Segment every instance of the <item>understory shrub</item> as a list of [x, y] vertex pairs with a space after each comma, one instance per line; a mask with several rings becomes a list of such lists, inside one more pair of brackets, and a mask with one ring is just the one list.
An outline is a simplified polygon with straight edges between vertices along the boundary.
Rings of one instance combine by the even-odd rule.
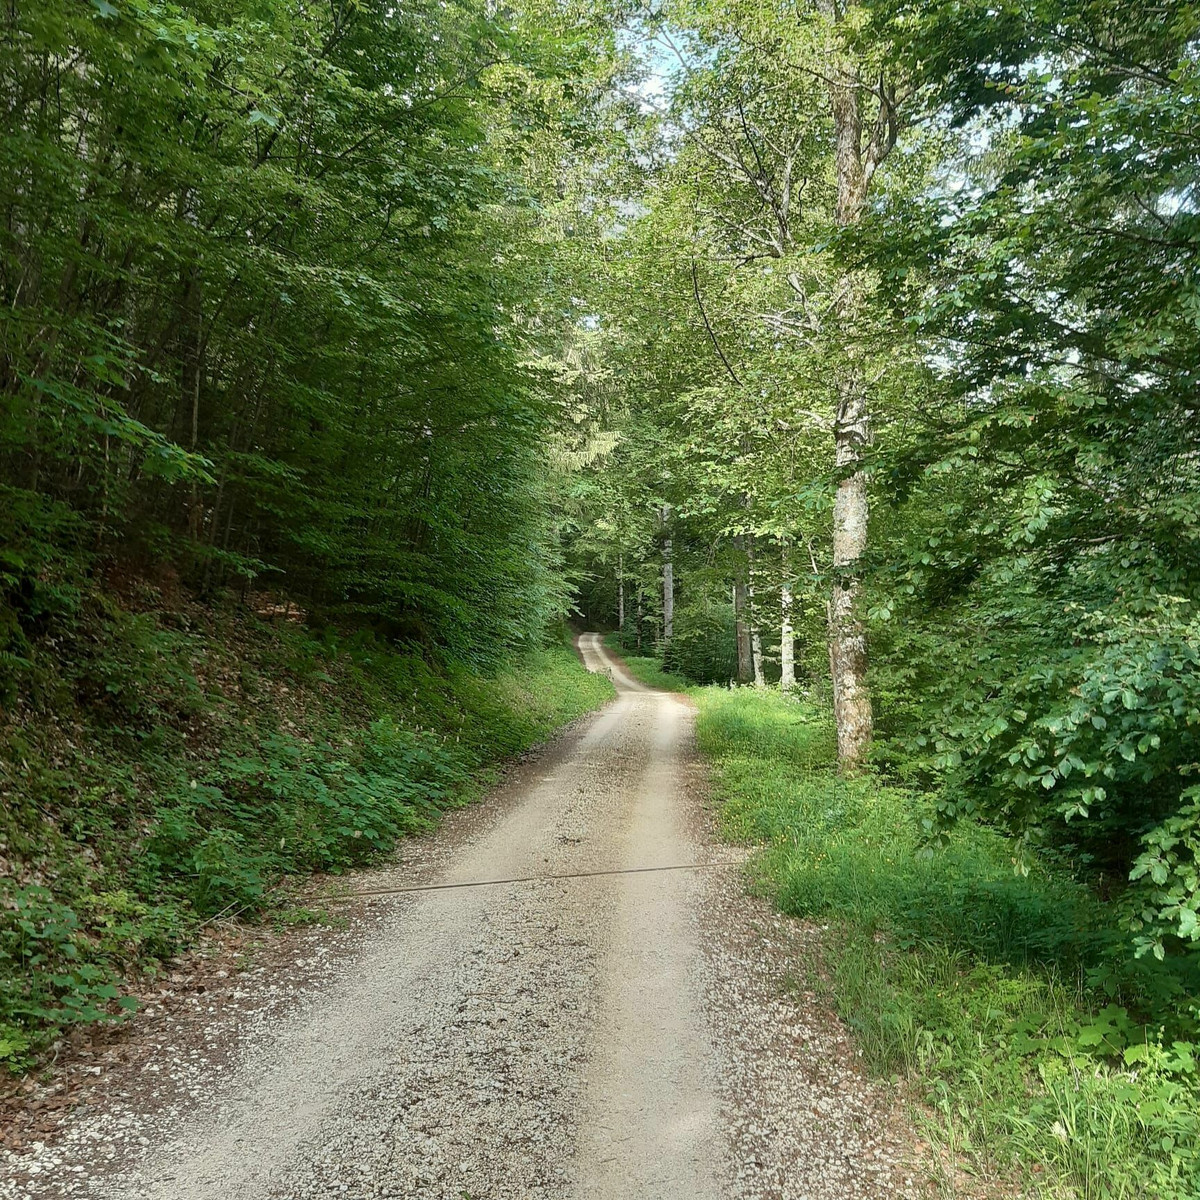
[[[834, 769], [836, 744], [829, 713], [811, 703], [749, 688], [691, 690], [698, 707], [697, 740], [711, 767], [725, 836], [760, 847], [750, 867], [750, 883], [793, 916], [821, 921], [826, 933], [824, 964], [796, 964], [807, 988], [827, 991], [873, 1073], [903, 1081], [931, 1138], [947, 1151], [934, 1163], [967, 1164], [974, 1173], [1037, 1196], [1086, 1200], [1193, 1200], [1200, 1192], [1200, 1077], [1197, 1072], [1200, 973], [1195, 955], [1139, 956], [1117, 906], [1066, 861], [1037, 853], [1004, 832], [970, 820], [939, 830], [935, 797], [918, 789], [887, 784], [872, 776], [840, 777]], [[953, 1196], [959, 1185], [950, 1173], [936, 1183]], [[653, 683], [636, 658], [630, 667]]]
[[732, 605], [704, 603], [676, 608], [673, 635], [662, 656], [663, 669], [668, 672], [680, 675], [693, 684], [726, 684], [737, 675], [736, 634]]
[[134, 1006], [127, 987], [192, 940], [202, 922], [221, 916], [253, 917], [276, 904], [285, 877], [310, 872], [336, 872], [371, 862], [390, 850], [400, 837], [432, 828], [443, 810], [470, 800], [492, 779], [494, 763], [518, 753], [613, 694], [608, 679], [586, 672], [563, 635], [490, 674], [432, 661], [370, 636], [263, 622], [244, 612], [213, 612], [195, 604], [175, 612], [128, 613], [111, 596], [76, 615], [56, 648], [30, 644], [19, 698], [0, 717], [0, 999], [0, 1062], [20, 1070], [68, 1026], [118, 1018]]

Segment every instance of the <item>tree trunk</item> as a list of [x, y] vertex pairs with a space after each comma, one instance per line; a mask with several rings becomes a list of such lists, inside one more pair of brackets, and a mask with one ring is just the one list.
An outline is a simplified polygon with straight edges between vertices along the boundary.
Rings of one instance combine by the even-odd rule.
[[781, 673], [780, 688], [785, 693], [795, 689], [795, 665], [793, 615], [793, 596], [790, 577], [788, 575], [788, 557], [786, 543], [783, 548], [783, 582], [781, 588], [781, 621], [780, 630], [781, 636], [780, 651]]
[[623, 570], [623, 556], [619, 554], [618, 559], [618, 569], [617, 573], [618, 591], [618, 630], [623, 632], [625, 621], [625, 594]]
[[[865, 474], [860, 470], [840, 478], [835, 498], [833, 541], [834, 582], [829, 607], [830, 656], [839, 761], [844, 767], [853, 768], [861, 763], [871, 742], [873, 723], [871, 698], [866, 679], [868, 660], [865, 629], [860, 610], [861, 582], [857, 573], [867, 540], [868, 505]], [[836, 430], [837, 462], [840, 472], [859, 464], [867, 430], [866, 414], [859, 390], [850, 390], [852, 403], [839, 404], [839, 418]]]
[[781, 671], [780, 688], [785, 693], [794, 689], [796, 681], [795, 675], [794, 632], [792, 621], [792, 595], [790, 587], [783, 585], [781, 601], [781, 648], [780, 653]]
[[755, 688], [765, 688], [765, 677], [763, 669], [762, 641], [754, 601], [755, 594], [754, 589], [754, 538], [750, 535], [747, 545], [747, 595], [746, 600], [747, 622], [750, 632], [752, 678]]
[[737, 672], [736, 683], [745, 684], [753, 682], [753, 654], [750, 628], [746, 618], [747, 600], [747, 587], [744, 581], [738, 581], [734, 586], [735, 623], [737, 646]]
[[670, 509], [664, 505], [662, 509], [662, 518], [664, 525], [662, 581], [663, 595], [662, 599], [663, 615], [663, 646], [669, 644], [673, 636], [674, 594], [673, 567], [673, 547], [667, 524]]
[[[833, 536], [834, 581], [828, 609], [830, 665], [833, 687], [839, 763], [845, 769], [854, 769], [863, 761], [873, 736], [873, 713], [867, 679], [868, 656], [864, 623], [861, 615], [859, 565], [866, 546], [868, 522], [868, 500], [865, 476], [860, 466], [871, 432], [867, 401], [861, 377], [849, 368], [839, 387], [834, 427], [835, 449], [839, 480], [834, 505]], [[830, 81], [829, 89], [836, 144], [837, 224], [844, 227], [858, 223], [865, 206], [868, 181], [864, 156], [861, 104], [862, 90], [857, 69], [844, 62]], [[840, 318], [844, 323], [854, 312], [856, 281], [848, 276], [839, 282]]]
[[[733, 598], [735, 619], [735, 630], [737, 654], [737, 667], [736, 682], [740, 684], [751, 683], [754, 677], [753, 664], [753, 652], [748, 615], [748, 589], [744, 576], [739, 576], [734, 584]], [[740, 537], [737, 544], [741, 544]]]
[[[202, 319], [203, 308], [199, 267], [195, 265], [191, 272], [184, 299], [184, 321], [187, 328], [187, 343], [184, 349], [183, 407], [189, 410], [189, 448], [194, 455], [198, 447], [199, 419], [204, 350]], [[188, 507], [188, 530], [193, 543], [200, 543], [203, 513], [198, 482], [194, 477], [191, 484]]]

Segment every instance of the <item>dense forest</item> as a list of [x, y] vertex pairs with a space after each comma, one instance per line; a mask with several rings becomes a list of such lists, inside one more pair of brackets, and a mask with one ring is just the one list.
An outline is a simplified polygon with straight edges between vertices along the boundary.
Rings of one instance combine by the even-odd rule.
[[588, 568], [586, 608], [622, 625], [629, 645], [665, 647], [665, 664], [693, 680], [829, 689], [844, 768], [867, 762], [938, 793], [941, 826], [969, 817], [1011, 829], [1020, 848], [1066, 855], [1110, 894], [1141, 953], [1190, 956], [1197, 930], [1197, 593], [1200, 448], [1192, 378], [1194, 357], [1196, 8], [1189, 6], [869, 4], [806, 10], [784, 23], [769, 6], [674, 7], [653, 30], [663, 88], [654, 98], [656, 153], [635, 218], [618, 222], [595, 269], [597, 319], [580, 336], [584, 377], [599, 394], [617, 445], [579, 476], [580, 529], [570, 553]]
[[571, 440], [553, 355], [572, 316], [560, 259], [571, 207], [555, 190], [593, 150], [596, 110], [616, 69], [611, 30], [564, 9], [499, 13], [482, 4], [420, 6], [108, 3], [11, 4], [3, 17], [3, 413], [0, 419], [0, 791], [5, 805], [0, 1056], [21, 1067], [56, 1030], [105, 1017], [130, 970], [174, 951], [217, 914], [256, 912], [283, 875], [362, 863], [476, 788], [478, 772], [610, 694], [600, 680], [576, 679], [554, 628], [570, 605], [560, 527]]
[[[1005, 1051], [1052, 1022], [1112, 1085], [1103, 1104], [1144, 1106], [1130, 1177], [1183, 1197], [1200, 1177], [1193, 1048], [1200, 991], [1200, 252], [1200, 7], [1188, 0], [801, 0], [684, 0], [623, 4], [243, 0], [12, 0], [3, 15], [0, 276], [0, 862], [0, 1056], [26, 1068], [57, 1030], [112, 1015], [131, 971], [185, 943], [214, 913], [257, 911], [281, 877], [362, 863], [478, 786], [481, 770], [606, 696], [603, 681], [575, 679], [561, 640], [564, 619], [615, 631], [631, 662], [687, 685], [732, 685], [750, 712], [829, 726], [832, 789], [882, 788], [911, 862], [948, 861], [982, 837], [1003, 870], [988, 884], [989, 922], [1039, 928], [1042, 941], [964, 944], [964, 969], [1030, 971], [1054, 982], [1054, 1018], [1013, 1016]], [[951, 928], [979, 897], [954, 890], [905, 898]], [[901, 1060], [913, 1072], [942, 1070], [933, 1049]], [[780, 901], [801, 915], [828, 904], [792, 892]], [[1079, 1196], [1133, 1194], [1078, 1180]], [[936, 940], [911, 912], [910, 943]]]

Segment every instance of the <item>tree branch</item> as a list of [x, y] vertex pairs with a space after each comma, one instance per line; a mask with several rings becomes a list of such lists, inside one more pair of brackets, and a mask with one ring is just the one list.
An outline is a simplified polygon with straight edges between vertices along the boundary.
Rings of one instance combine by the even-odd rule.
[[738, 387], [742, 386], [741, 381], [726, 357], [708, 319], [704, 306], [699, 286], [697, 265], [694, 258], [691, 263], [691, 273], [694, 295], [707, 332], [717, 354], [730, 378]]

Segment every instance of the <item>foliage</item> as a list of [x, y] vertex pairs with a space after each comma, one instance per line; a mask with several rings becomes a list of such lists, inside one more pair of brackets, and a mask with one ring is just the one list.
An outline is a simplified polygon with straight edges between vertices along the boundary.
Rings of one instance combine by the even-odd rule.
[[[771, 843], [763, 876], [789, 910], [837, 918], [845, 929], [838, 987], [874, 1063], [923, 1073], [948, 1129], [1041, 1159], [1086, 1195], [1127, 1195], [1139, 1169], [1164, 1193], [1194, 1173], [1190, 1010], [1200, 939], [1200, 450], [1196, 404], [1200, 14], [1189, 0], [1130, 6], [1115, 0], [854, 0], [846, 4], [676, 0], [650, 8], [536, 1], [218, 5], [208, 0], [14, 0], [0, 18], [0, 759], [6, 830], [1, 954], [30, 978], [0, 993], [0, 1048], [20, 1059], [45, 1029], [107, 1012], [129, 967], [166, 954], [205, 916], [260, 907], [280, 875], [365, 862], [471, 788], [481, 767], [600, 697], [542, 637], [574, 604], [660, 685], [784, 679], [816, 702], [830, 666], [859, 681], [869, 653], [880, 781], [827, 775], [828, 730], [817, 709], [772, 698], [702, 692], [735, 828]], [[258, 630], [245, 609], [302, 610], [306, 629]], [[866, 730], [865, 691], [836, 691]], [[994, 1085], [1005, 1104], [963, 1106]]]
[[558, 330], [538, 203], [543, 157], [572, 153], [588, 135], [574, 115], [588, 108], [612, 58], [603, 25], [572, 10], [500, 12], [482, 4], [392, 6], [373, 0], [300, 7], [267, 2], [245, 10], [198, 1], [21, 2], [5, 9], [0, 74], [3, 114], [0, 259], [0, 471], [5, 476], [0, 651], [15, 668], [49, 603], [61, 607], [110, 558], [169, 560], [204, 590], [280, 571], [304, 607], [474, 660], [499, 660], [506, 646], [536, 644], [546, 620], [566, 607], [540, 446], [558, 422], [555, 398], [528, 364]]
[[1108, 909], [1059, 862], [1034, 857], [1026, 874], [1013, 872], [1011, 844], [1004, 835], [972, 823], [960, 823], [934, 853], [923, 853], [922, 818], [935, 813], [934, 797], [865, 778], [839, 778], [833, 769], [835, 736], [825, 709], [751, 689], [692, 691], [700, 710], [697, 739], [712, 768], [726, 834], [762, 847], [751, 876], [787, 912], [832, 926], [825, 959], [834, 998], [871, 1069], [911, 1080], [925, 1104], [929, 1129], [953, 1156], [987, 1175], [1021, 1173], [1043, 1195], [1063, 1185], [1082, 1198], [1149, 1196], [1182, 1200], [1200, 1187], [1200, 1084], [1196, 1072], [1195, 998], [1200, 994], [1200, 972], [1194, 962], [1151, 967], [1136, 959]]
[[[825, 603], [832, 581], [858, 586], [833, 559], [831, 498], [850, 459], [835, 461], [830, 433], [847, 385], [869, 391], [871, 527], [864, 566], [880, 766], [939, 797], [926, 834], [936, 841], [965, 817], [1008, 828], [1019, 864], [1039, 850], [1066, 857], [1114, 907], [1143, 955], [1188, 957], [1200, 939], [1195, 794], [1198, 749], [1196, 529], [1200, 527], [1194, 386], [1196, 11], [1181, 0], [1138, 14], [1110, 0], [1063, 3], [929, 5], [899, 0], [798, 8], [794, 22], [751, 0], [701, 6], [678, 0], [639, 24], [657, 106], [652, 155], [638, 142], [642, 177], [591, 278], [590, 374], [605, 381], [595, 415], [610, 441], [581, 467], [570, 557], [589, 612], [613, 624], [616, 572], [622, 571], [634, 643], [695, 680], [721, 678], [726, 658], [762, 643], [755, 675], [770, 681], [783, 654], [785, 607], [808, 686], [824, 674]], [[853, 70], [900, 138], [896, 152], [871, 162], [870, 203], [860, 222], [835, 222], [837, 149], [826, 91]], [[665, 645], [660, 596], [669, 537], [677, 604], [673, 645]], [[739, 612], [724, 633], [705, 615], [722, 611], [732, 584]]]
[[920, 197], [884, 206], [852, 251], [883, 272], [897, 312], [923, 339], [937, 375], [924, 419], [878, 454], [878, 494], [893, 506], [874, 558], [879, 662], [893, 707], [882, 715], [893, 766], [942, 787], [941, 824], [968, 814], [1003, 823], [1028, 842], [1072, 854], [1120, 904], [1140, 948], [1159, 957], [1193, 953], [1200, 936], [1193, 814], [1200, 714], [1196, 666], [1200, 507], [1192, 362], [1197, 350], [1193, 299], [1196, 259], [1194, 104], [1196, 76], [1194, 5], [1170, 4], [1138, 12], [1102, 2], [1005, 6], [915, 6], [887, 1], [873, 8], [916, 75], [927, 112], [935, 117], [944, 181]]
[[487, 675], [456, 665], [437, 666], [362, 633], [346, 638], [329, 629], [321, 638], [289, 624], [275, 628], [234, 613], [215, 615], [198, 605], [175, 613], [128, 613], [111, 600], [109, 614], [73, 634], [95, 647], [92, 656], [45, 654], [36, 663], [40, 689], [55, 706], [54, 717], [34, 706], [19, 708], [1, 732], [0, 793], [4, 802], [3, 850], [10, 868], [0, 889], [0, 1050], [6, 1063], [21, 1068], [61, 1029], [75, 1023], [114, 1019], [135, 1004], [126, 990], [194, 937], [200, 924], [217, 916], [254, 916], [281, 901], [280, 881], [309, 871], [336, 872], [379, 859], [402, 836], [430, 828], [444, 809], [469, 801], [490, 778], [490, 764], [519, 752], [612, 694], [608, 681], [585, 671], [569, 646], [557, 641]]
[[700, 602], [676, 607], [674, 617], [674, 636], [663, 652], [662, 667], [667, 673], [681, 676], [694, 684], [727, 683], [736, 676], [737, 667], [734, 637], [734, 614], [732, 606], [726, 602]]
[[[284, 875], [344, 869], [372, 859], [480, 786], [484, 765], [518, 751], [608, 694], [543, 637], [570, 606], [559, 520], [567, 464], [545, 450], [570, 434], [568, 392], [547, 365], [573, 324], [560, 182], [601, 148], [605, 126], [594, 118], [622, 67], [605, 14], [569, 4], [506, 6], [341, 0], [328, 4], [17, 0], [0, 17], [0, 669], [0, 792], [4, 801], [0, 918], [0, 1041], [9, 1062], [27, 1061], [59, 1027], [117, 1013], [122, 986], [191, 938], [201, 920], [261, 910]], [[253, 611], [284, 617], [282, 628], [261, 626]]]

